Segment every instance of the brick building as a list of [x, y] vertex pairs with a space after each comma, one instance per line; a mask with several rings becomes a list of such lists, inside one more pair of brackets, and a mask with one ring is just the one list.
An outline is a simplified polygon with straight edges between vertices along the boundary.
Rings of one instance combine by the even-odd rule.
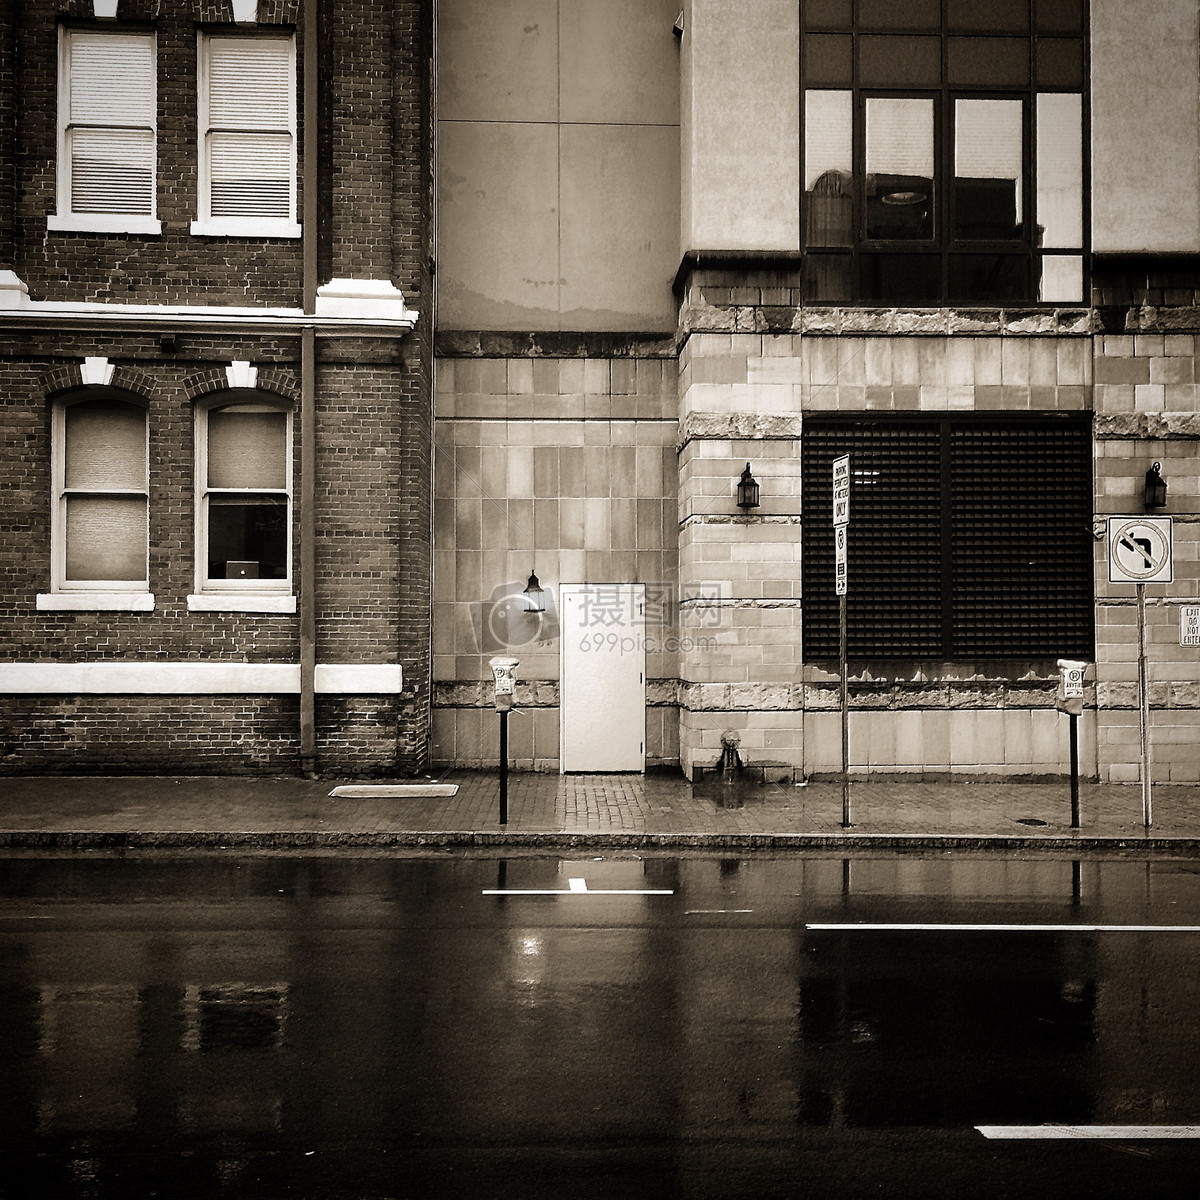
[[[441, 0], [438, 41], [438, 303], [435, 383], [434, 758], [463, 764], [496, 762], [486, 658], [503, 644], [521, 659], [513, 751], [519, 764], [549, 769], [679, 763], [687, 774], [718, 761], [724, 734], [737, 734], [742, 761], [796, 778], [839, 768], [838, 633], [830, 469], [835, 456], [852, 456], [848, 620], [852, 767], [919, 775], [1040, 776], [1067, 769], [1067, 720], [1054, 707], [1060, 657], [1087, 661], [1082, 769], [1105, 781], [1139, 777], [1136, 586], [1108, 580], [1108, 516], [1173, 518], [1174, 581], [1145, 584], [1154, 778], [1200, 781], [1200, 651], [1180, 631], [1197, 596], [1200, 282], [1200, 32], [1195, 4], [1160, 0], [1129, 7], [1112, 0], [580, 0]], [[1166, 504], [1146, 512], [1146, 476], [1159, 462]], [[739, 506], [736, 487], [747, 466], [759, 487], [758, 507]], [[557, 604], [522, 601], [530, 573]]]
[[429, 108], [430, 5], [414, 0], [379, 6], [352, 0], [28, 0], [0, 18], [0, 771], [405, 771], [428, 758], [430, 525]]

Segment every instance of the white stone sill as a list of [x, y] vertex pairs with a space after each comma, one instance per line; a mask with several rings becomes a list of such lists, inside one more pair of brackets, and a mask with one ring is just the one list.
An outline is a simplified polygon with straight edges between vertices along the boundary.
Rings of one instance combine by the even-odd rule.
[[126, 592], [97, 592], [86, 592], [38, 594], [36, 598], [36, 611], [124, 611], [133, 612], [154, 611], [156, 597], [150, 593]]
[[297, 610], [297, 598], [293, 595], [280, 595], [249, 594], [245, 595], [208, 593], [210, 594], [188, 594], [187, 599], [188, 610], [192, 612], [267, 613], [282, 614], [294, 614]]

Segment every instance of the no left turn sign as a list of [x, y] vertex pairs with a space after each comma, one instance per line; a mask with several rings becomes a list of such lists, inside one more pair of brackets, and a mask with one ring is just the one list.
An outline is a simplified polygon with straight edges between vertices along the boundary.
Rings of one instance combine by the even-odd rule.
[[1172, 522], [1170, 517], [1110, 517], [1107, 524], [1108, 540], [1109, 583], [1173, 583], [1172, 537]]

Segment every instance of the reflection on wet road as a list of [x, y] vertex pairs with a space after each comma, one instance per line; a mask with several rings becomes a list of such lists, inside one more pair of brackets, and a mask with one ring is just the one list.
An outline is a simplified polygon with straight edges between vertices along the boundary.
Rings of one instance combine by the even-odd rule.
[[6, 858], [0, 883], [0, 1196], [273, 1198], [498, 1197], [1194, 1196], [1199, 1175], [1200, 863], [896, 856], [843, 860], [817, 856], [546, 858], [214, 855], [173, 858], [161, 855]]

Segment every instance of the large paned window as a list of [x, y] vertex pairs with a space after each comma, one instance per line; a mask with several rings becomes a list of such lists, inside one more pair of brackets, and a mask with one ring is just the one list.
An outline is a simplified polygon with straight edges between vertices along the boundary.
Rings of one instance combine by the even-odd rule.
[[807, 661], [835, 660], [838, 653], [838, 601], [835, 595], [831, 463], [841, 454], [851, 455], [851, 518], [848, 547], [848, 644], [850, 659], [971, 663], [977, 660], [1091, 658], [1094, 649], [1091, 426], [1085, 416], [957, 415], [806, 417], [803, 440], [803, 577], [804, 653]]
[[57, 212], [48, 219], [50, 229], [155, 233], [160, 231], [155, 204], [156, 149], [156, 56], [154, 35], [149, 32], [119, 32], [63, 28], [60, 32], [58, 131]]
[[198, 218], [192, 225], [193, 233], [256, 236], [299, 236], [300, 228], [296, 220], [297, 178], [295, 41], [289, 36], [199, 35], [199, 132], [200, 154]]
[[291, 570], [291, 415], [288, 407], [255, 397], [220, 402], [197, 411], [197, 475], [200, 482], [197, 529], [197, 581], [199, 593], [290, 593]]
[[907, 304], [1081, 304], [1084, 284], [1083, 0], [805, 0], [803, 13], [804, 163], [805, 296], [815, 302]]
[[52, 527], [54, 592], [146, 592], [148, 584], [148, 435], [146, 407], [115, 395], [103, 395], [58, 405], [54, 411], [54, 476], [55, 498]]

